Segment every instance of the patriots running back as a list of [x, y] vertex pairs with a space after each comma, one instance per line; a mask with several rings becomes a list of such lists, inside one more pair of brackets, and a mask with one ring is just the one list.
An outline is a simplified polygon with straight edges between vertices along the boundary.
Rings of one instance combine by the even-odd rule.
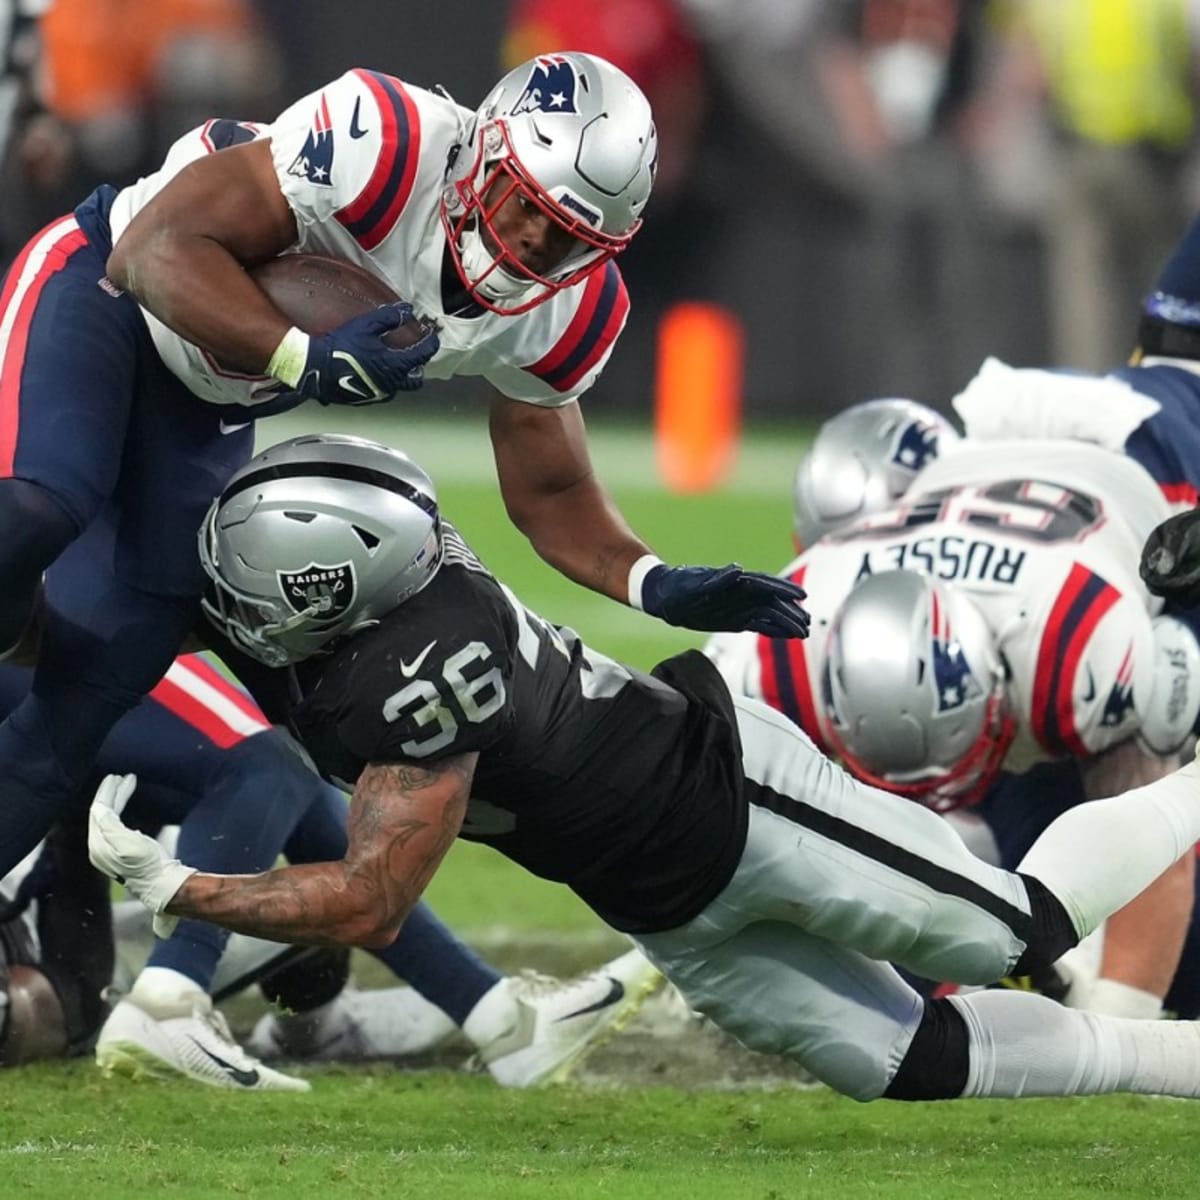
[[[629, 314], [629, 298], [615, 261], [604, 264], [582, 287], [561, 289], [517, 322], [495, 312], [462, 314], [451, 306], [460, 286], [444, 255], [447, 244], [438, 208], [447, 182], [447, 147], [460, 148], [476, 115], [444, 95], [372, 70], [355, 69], [293, 104], [268, 125], [217, 118], [191, 131], [174, 144], [160, 171], [121, 192], [110, 215], [115, 240], [152, 195], [196, 158], [251, 141], [269, 139], [278, 183], [294, 215], [299, 235], [294, 251], [325, 254], [351, 261], [377, 275], [439, 326], [440, 350], [424, 368], [427, 379], [480, 374], [508, 397], [556, 406], [584, 393], [602, 370]], [[222, 369], [210, 354], [179, 336], [151, 315], [148, 319], [160, 355], [195, 392], [212, 403], [251, 404], [272, 400], [277, 381]], [[575, 107], [580, 73], [563, 64], [556, 75], [563, 94], [559, 108]], [[448, 269], [453, 286], [444, 290]]]

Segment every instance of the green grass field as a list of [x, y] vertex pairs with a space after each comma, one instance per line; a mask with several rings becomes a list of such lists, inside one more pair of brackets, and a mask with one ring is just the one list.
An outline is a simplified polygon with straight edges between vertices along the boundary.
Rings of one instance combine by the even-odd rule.
[[[1057, 1200], [1102, 1196], [1177, 1198], [1192, 1193], [1200, 1166], [1196, 1110], [1187, 1103], [1118, 1097], [1090, 1100], [860, 1106], [819, 1089], [686, 1090], [672, 1087], [671, 1047], [649, 1050], [661, 1087], [572, 1086], [539, 1093], [504, 1093], [483, 1076], [384, 1068], [312, 1072], [312, 1094], [237, 1096], [186, 1087], [105, 1081], [88, 1062], [0, 1072], [0, 1197], [262, 1196], [275, 1197], [409, 1196], [422, 1198], [652, 1198], [656, 1200], [835, 1198], [970, 1198], [1024, 1195]], [[462, 413], [448, 423], [381, 424], [367, 411], [340, 425], [403, 445], [438, 478], [443, 506], [493, 568], [532, 606], [554, 620], [571, 624], [599, 648], [641, 666], [700, 640], [593, 597], [560, 579], [534, 557], [505, 520], [495, 491], [482, 416]], [[789, 558], [789, 480], [804, 439], [801, 431], [764, 433], [749, 439], [728, 487], [710, 495], [677, 498], [655, 487], [654, 455], [647, 431], [598, 429], [593, 434], [596, 462], [635, 527], [671, 561], [716, 562], [736, 557], [749, 566], [775, 570]], [[459, 846], [434, 882], [429, 898], [450, 924], [505, 965], [597, 962], [611, 949], [595, 919], [563, 889], [539, 882], [480, 847]], [[266, 439], [273, 442], [304, 427], [273, 420]]]

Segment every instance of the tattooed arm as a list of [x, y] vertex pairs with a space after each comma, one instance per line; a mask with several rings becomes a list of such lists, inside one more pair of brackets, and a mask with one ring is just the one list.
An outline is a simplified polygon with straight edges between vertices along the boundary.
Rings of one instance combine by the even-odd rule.
[[348, 851], [341, 862], [288, 866], [253, 875], [192, 874], [179, 889], [165, 909], [170, 914], [209, 921], [235, 931], [284, 942], [350, 944], [376, 948], [390, 944], [452, 844], [464, 818], [478, 753], [473, 752], [422, 765], [414, 762], [370, 765], [359, 776], [351, 802]]

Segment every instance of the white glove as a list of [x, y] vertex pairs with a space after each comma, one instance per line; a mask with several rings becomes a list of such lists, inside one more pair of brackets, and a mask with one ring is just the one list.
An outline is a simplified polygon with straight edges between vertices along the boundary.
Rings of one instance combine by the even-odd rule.
[[178, 917], [165, 914], [164, 909], [182, 885], [196, 870], [167, 855], [157, 841], [126, 826], [119, 815], [136, 789], [136, 775], [108, 775], [99, 786], [90, 809], [88, 844], [90, 860], [100, 871], [119, 882], [154, 914], [153, 928], [156, 935], [162, 938], [170, 936], [178, 922]]

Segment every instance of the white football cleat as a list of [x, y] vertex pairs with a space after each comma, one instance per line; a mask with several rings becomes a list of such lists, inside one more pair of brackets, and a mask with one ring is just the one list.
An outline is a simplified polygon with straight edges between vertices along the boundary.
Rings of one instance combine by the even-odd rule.
[[590, 1052], [625, 1025], [642, 1004], [663, 982], [663, 977], [639, 950], [632, 950], [588, 974], [568, 982], [529, 972], [505, 978], [483, 997], [464, 1023], [464, 1032], [475, 1045], [479, 1058], [502, 1087], [521, 1088], [564, 1082]]
[[119, 1075], [132, 1079], [188, 1080], [210, 1086], [242, 1091], [263, 1090], [310, 1091], [309, 1082], [271, 1069], [245, 1052], [232, 1037], [222, 1014], [214, 1009], [210, 996], [196, 986], [176, 989], [173, 994], [160, 987], [144, 986], [140, 976], [130, 993], [116, 1005], [100, 1031], [95, 1050], [96, 1061], [106, 1075]]
[[252, 1053], [266, 1060], [293, 1059], [348, 1062], [403, 1058], [433, 1051], [459, 1032], [452, 1019], [410, 987], [394, 987], [359, 991], [348, 987], [329, 1003], [311, 1012], [298, 1014], [268, 1013], [259, 1020], [246, 1044]]

